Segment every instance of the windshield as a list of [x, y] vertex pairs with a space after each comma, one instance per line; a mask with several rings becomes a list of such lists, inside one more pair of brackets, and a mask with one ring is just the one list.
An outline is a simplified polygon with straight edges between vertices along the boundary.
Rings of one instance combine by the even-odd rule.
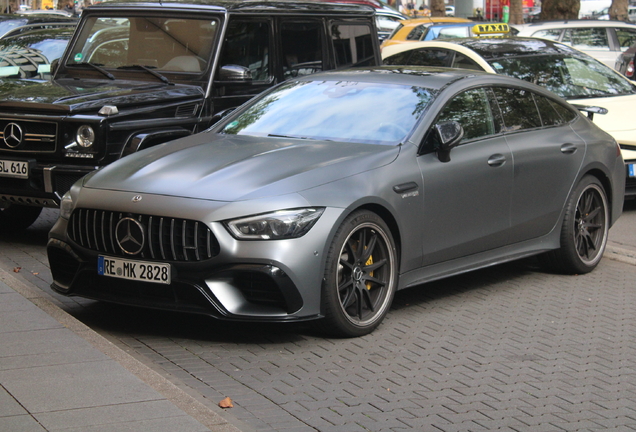
[[223, 128], [220, 133], [257, 136], [272, 136], [335, 141], [346, 141], [393, 145], [403, 142], [425, 110], [432, 98], [432, 90], [420, 87], [380, 83], [336, 81], [292, 81], [283, 85], [254, 103], [249, 108]]
[[613, 96], [635, 93], [634, 86], [616, 72], [603, 64], [591, 58], [557, 55], [546, 55], [544, 56], [531, 56], [515, 57], [499, 59], [489, 62], [496, 72], [531, 82], [546, 88], [560, 96], [566, 99]]
[[67, 61], [66, 66], [75, 66], [89, 63], [111, 69], [122, 68], [139, 65], [164, 71], [200, 73], [208, 63], [215, 34], [218, 27], [218, 21], [209, 18], [203, 19], [196, 19], [161, 17], [130, 17], [126, 18], [112, 17], [88, 18]]

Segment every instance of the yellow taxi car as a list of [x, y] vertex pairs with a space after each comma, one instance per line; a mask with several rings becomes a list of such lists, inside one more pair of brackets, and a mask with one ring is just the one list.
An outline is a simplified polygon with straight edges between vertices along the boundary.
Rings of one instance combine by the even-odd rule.
[[425, 34], [428, 27], [435, 24], [442, 23], [461, 23], [470, 22], [472, 21], [464, 18], [448, 17], [424, 17], [412, 19], [402, 20], [389, 37], [385, 39], [381, 46], [382, 49], [389, 46], [402, 44], [406, 42], [415, 42], [420, 40]]
[[633, 119], [633, 108], [636, 104], [636, 84], [592, 57], [564, 44], [544, 39], [515, 37], [497, 38], [478, 38], [474, 37], [420, 42], [387, 47], [382, 51], [383, 63], [390, 65], [423, 65], [473, 69], [511, 76], [543, 86], [581, 109], [585, 107], [599, 107], [607, 109], [607, 113], [603, 115], [588, 114], [597, 125], [613, 136], [620, 145], [625, 162], [627, 175], [626, 196], [636, 197], [636, 123]]

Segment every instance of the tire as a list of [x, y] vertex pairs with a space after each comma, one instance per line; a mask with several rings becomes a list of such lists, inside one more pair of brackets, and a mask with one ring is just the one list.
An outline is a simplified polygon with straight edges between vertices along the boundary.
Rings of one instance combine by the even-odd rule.
[[598, 264], [602, 258], [608, 238], [609, 224], [609, 216], [608, 203], [605, 191], [599, 180], [592, 176], [585, 176], [574, 190], [568, 200], [565, 214], [561, 229], [560, 248], [542, 255], [542, 262], [551, 269], [566, 274], [583, 274], [592, 271]]
[[0, 206], [0, 231], [3, 232], [21, 231], [26, 229], [36, 221], [42, 211], [42, 207], [28, 206], [24, 206], [13, 204], [5, 204], [4, 207]]
[[348, 216], [339, 228], [328, 251], [323, 282], [323, 309], [325, 317], [318, 323], [322, 331], [337, 337], [358, 337], [372, 332], [381, 322], [390, 308], [397, 285], [398, 276], [397, 269], [397, 254], [393, 238], [387, 226], [379, 216], [369, 211], [358, 211]]

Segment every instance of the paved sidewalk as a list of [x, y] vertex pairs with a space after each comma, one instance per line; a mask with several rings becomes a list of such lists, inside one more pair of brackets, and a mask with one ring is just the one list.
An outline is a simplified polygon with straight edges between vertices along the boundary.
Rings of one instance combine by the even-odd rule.
[[205, 405], [180, 389], [63, 311], [45, 298], [42, 292], [26, 285], [0, 269], [0, 431], [22, 432], [53, 431], [109, 431], [197, 432], [210, 431], [236, 432], [240, 430], [230, 424], [211, 407]]

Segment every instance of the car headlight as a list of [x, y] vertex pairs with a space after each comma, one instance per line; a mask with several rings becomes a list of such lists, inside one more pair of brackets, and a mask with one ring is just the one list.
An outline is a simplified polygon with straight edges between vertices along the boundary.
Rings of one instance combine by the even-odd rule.
[[83, 125], [78, 128], [76, 135], [76, 142], [82, 147], [86, 148], [92, 146], [95, 140], [95, 133], [92, 127], [88, 125]]
[[296, 238], [300, 237], [307, 233], [313, 226], [324, 212], [324, 208], [304, 208], [300, 209], [285, 210], [243, 218], [227, 221], [225, 223], [232, 235], [238, 239], [243, 240], [274, 240]]
[[65, 193], [65, 194], [62, 199], [60, 205], [60, 217], [61, 217], [68, 220], [74, 208], [74, 204], [69, 190], [69, 192]]

